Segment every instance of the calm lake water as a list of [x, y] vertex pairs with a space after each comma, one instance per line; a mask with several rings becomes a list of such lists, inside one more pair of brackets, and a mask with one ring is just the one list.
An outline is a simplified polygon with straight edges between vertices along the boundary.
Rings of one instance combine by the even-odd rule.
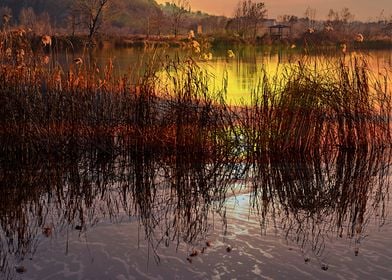
[[[266, 157], [258, 162], [230, 162], [213, 159], [207, 162], [185, 155], [176, 155], [175, 159], [154, 154], [151, 150], [134, 153], [126, 151], [118, 157], [100, 157], [93, 148], [65, 161], [51, 158], [40, 158], [33, 162], [8, 163], [6, 159], [0, 161], [0, 279], [257, 279], [392, 279], [392, 209], [389, 192], [391, 181], [390, 167], [392, 162], [390, 151], [384, 150], [359, 153], [339, 152], [327, 155]], [[236, 58], [227, 59], [225, 50], [212, 52], [212, 61], [197, 60], [202, 68], [208, 70], [217, 88], [221, 87], [223, 76], [227, 73], [229, 101], [235, 103], [249, 99], [249, 91], [255, 87], [262, 72], [262, 64], [267, 71], [273, 71], [279, 66], [305, 58], [294, 51], [272, 51], [245, 49], [235, 50]], [[140, 71], [135, 65], [143, 56], [150, 55], [134, 49], [102, 53], [97, 56], [100, 65], [105, 65], [111, 58], [116, 72]], [[378, 71], [392, 68], [392, 51], [373, 51], [365, 55], [369, 58], [369, 67]]]
[[[209, 78], [210, 88], [217, 90], [222, 89], [224, 81], [227, 81], [227, 102], [232, 105], [250, 102], [250, 92], [256, 89], [265, 72], [270, 78], [290, 75], [290, 69], [299, 63], [313, 65], [316, 61], [319, 67], [313, 71], [318, 74], [322, 71], [333, 71], [333, 69], [340, 60], [344, 60], [348, 64], [353, 64], [354, 59], [365, 59], [368, 65], [368, 69], [376, 75], [385, 74], [385, 70], [392, 71], [392, 50], [382, 50], [350, 51], [344, 54], [339, 49], [326, 51], [321, 54], [320, 52], [307, 54], [304, 50], [282, 48], [257, 48], [247, 47], [232, 50], [235, 56], [230, 58], [228, 54], [229, 49], [224, 48], [216, 50], [209, 50], [196, 55], [192, 50], [166, 49], [149, 50], [135, 49], [122, 49], [97, 51], [93, 56], [100, 68], [104, 68], [109, 62], [113, 62], [113, 70], [116, 75], [127, 75], [131, 76], [136, 73], [141, 73], [145, 70], [144, 63], [154, 57], [156, 61], [165, 61], [169, 58], [178, 57], [182, 58], [192, 57], [202, 70], [207, 71]], [[205, 58], [210, 54], [210, 58]], [[161, 75], [163, 80], [165, 75]]]
[[355, 155], [340, 153], [329, 159], [283, 158], [279, 160], [268, 159], [264, 162], [255, 165], [192, 162], [185, 158], [171, 163], [148, 154], [126, 159], [98, 160], [94, 157], [65, 162], [39, 161], [26, 165], [1, 168], [2, 201], [1, 216], [1, 269], [12, 279], [262, 279], [390, 279], [392, 274], [392, 223], [389, 197], [390, 175], [390, 154], [382, 151]]

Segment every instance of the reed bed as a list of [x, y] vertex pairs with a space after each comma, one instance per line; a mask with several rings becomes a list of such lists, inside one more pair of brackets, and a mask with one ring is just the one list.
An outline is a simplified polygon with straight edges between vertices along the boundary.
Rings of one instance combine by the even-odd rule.
[[371, 73], [364, 58], [341, 57], [333, 62], [306, 60], [285, 67], [277, 74], [264, 72], [257, 87], [251, 92], [251, 103], [228, 106], [225, 102], [226, 87], [211, 90], [211, 77], [192, 59], [170, 59], [154, 54], [147, 60], [144, 72], [135, 76], [115, 76], [112, 62], [101, 69], [94, 64], [83, 64], [83, 59], [76, 59], [74, 63], [61, 67], [54, 59], [53, 51], [50, 46], [43, 47], [41, 52], [33, 52], [22, 35], [3, 34], [0, 52], [0, 87], [1, 153], [3, 158], [31, 158], [40, 153], [65, 156], [77, 148], [87, 149], [96, 148], [103, 154], [117, 155], [140, 149], [159, 151], [170, 156], [181, 153], [192, 155], [203, 153], [207, 159], [215, 156], [226, 157], [228, 161], [253, 161], [265, 153], [279, 153], [294, 152], [299, 153], [332, 152], [337, 149], [358, 150], [389, 146], [391, 138], [390, 123], [391, 97], [389, 72]]
[[245, 106], [238, 116], [240, 130], [246, 142], [246, 147], [251, 147], [249, 157], [259, 157], [262, 153], [291, 152], [310, 154], [321, 152], [332, 152], [338, 149], [357, 151], [378, 147], [386, 147], [390, 145], [391, 135], [390, 128], [391, 92], [388, 86], [390, 80], [387, 72], [383, 75], [377, 73], [377, 77], [370, 71], [365, 58], [351, 58], [343, 57], [330, 63], [325, 61], [312, 61], [298, 62], [282, 69], [278, 77], [265, 73], [260, 79], [259, 85], [252, 93], [251, 106]]
[[[11, 256], [16, 256], [19, 262], [29, 254], [33, 254], [39, 235], [48, 224], [53, 231], [77, 227], [82, 230], [94, 226], [99, 216], [108, 215], [114, 220], [121, 211], [137, 218], [154, 253], [161, 244], [185, 242], [197, 246], [211, 227], [208, 219], [215, 210], [221, 211], [224, 220], [223, 202], [238, 182], [251, 186], [254, 208], [260, 216], [261, 225], [280, 223], [289, 236], [294, 236], [302, 249], [308, 244], [315, 249], [315, 256], [321, 259], [323, 244], [317, 239], [327, 231], [360, 239], [364, 234], [370, 202], [375, 210], [383, 211], [387, 187], [387, 168], [390, 162], [387, 151], [391, 143], [390, 119], [391, 97], [389, 72], [371, 73], [365, 59], [344, 57], [330, 63], [323, 61], [304, 61], [284, 67], [278, 75], [265, 72], [258, 85], [251, 93], [251, 103], [228, 106], [225, 101], [228, 81], [224, 79], [222, 89], [211, 89], [211, 77], [192, 58], [170, 59], [154, 54], [146, 63], [142, 74], [131, 76], [116, 76], [111, 62], [103, 68], [83, 62], [83, 58], [63, 67], [56, 63], [54, 51], [49, 45], [34, 53], [23, 34], [1, 34], [0, 59], [0, 201], [3, 206], [0, 210], [0, 273], [12, 275]], [[326, 219], [331, 227], [323, 227]]]
[[[221, 110], [222, 106], [215, 106], [220, 102], [208, 88], [208, 74], [202, 70], [190, 59], [186, 61], [166, 61], [163, 66], [155, 57], [146, 63], [145, 72], [140, 75], [129, 77], [114, 77], [113, 65], [109, 63], [103, 70], [94, 65], [81, 64], [81, 59], [63, 69], [53, 61], [52, 57], [44, 53], [26, 56], [22, 59], [5, 43], [1, 51], [1, 105], [1, 138], [3, 159], [28, 159], [40, 154], [69, 155], [72, 150], [96, 148], [103, 154], [117, 155], [142, 149], [159, 150], [163, 153], [176, 149], [183, 152], [212, 154], [216, 147], [213, 143], [219, 127], [224, 127]], [[163, 84], [158, 72], [165, 68], [167, 84]], [[32, 53], [26, 49], [25, 54]]]

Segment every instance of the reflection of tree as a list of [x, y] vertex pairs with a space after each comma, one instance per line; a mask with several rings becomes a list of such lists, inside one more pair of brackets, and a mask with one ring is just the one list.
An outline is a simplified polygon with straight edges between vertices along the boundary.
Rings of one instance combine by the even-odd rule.
[[346, 237], [353, 240], [355, 244], [355, 254], [358, 254], [360, 240], [366, 235], [365, 230], [370, 219], [379, 215], [379, 227], [384, 223], [386, 212], [388, 179], [387, 171], [390, 160], [389, 153], [384, 154], [384, 151], [371, 151], [362, 153], [350, 153], [340, 152], [333, 158], [317, 155], [310, 159], [296, 156], [279, 157], [286, 160], [267, 157], [255, 167], [257, 175], [254, 182], [253, 200], [260, 215], [262, 228], [266, 230], [271, 222], [276, 226], [282, 228], [286, 233], [286, 238], [296, 242], [303, 252], [310, 250], [314, 253], [316, 258], [321, 259], [325, 246], [325, 238], [334, 236], [342, 238]]

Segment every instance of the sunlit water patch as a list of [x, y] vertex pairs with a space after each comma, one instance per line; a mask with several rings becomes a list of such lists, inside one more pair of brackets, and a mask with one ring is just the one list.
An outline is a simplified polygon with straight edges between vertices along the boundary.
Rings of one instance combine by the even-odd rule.
[[[126, 75], [130, 77], [141, 75], [150, 61], [162, 62], [170, 60], [191, 58], [200, 67], [200, 71], [208, 73], [210, 91], [217, 91], [224, 88], [227, 92], [226, 99], [228, 104], [236, 105], [244, 103], [249, 105], [251, 98], [251, 93], [257, 91], [265, 74], [270, 78], [274, 76], [273, 84], [278, 85], [280, 80], [286, 80], [300, 64], [310, 66], [317, 63], [317, 69], [313, 69], [313, 75], [320, 75], [324, 72], [337, 72], [336, 66], [341, 61], [352, 67], [355, 59], [367, 61], [367, 69], [375, 75], [385, 75], [392, 70], [392, 50], [351, 51], [343, 54], [339, 49], [325, 53], [308, 53], [301, 49], [292, 50], [285, 48], [257, 48], [247, 47], [245, 48], [231, 49], [225, 48], [217, 50], [209, 50], [210, 57], [204, 59], [203, 54], [195, 53], [190, 50], [164, 49], [107, 49], [95, 52], [91, 57], [85, 59], [88, 64], [100, 66], [102, 74], [108, 64], [112, 65], [114, 74], [118, 76]], [[61, 55], [61, 63], [66, 65], [75, 57], [87, 55], [85, 54], [68, 54], [65, 56]], [[164, 69], [158, 74], [162, 80], [160, 86], [170, 83]], [[232, 51], [234, 57], [228, 57], [227, 52]]]

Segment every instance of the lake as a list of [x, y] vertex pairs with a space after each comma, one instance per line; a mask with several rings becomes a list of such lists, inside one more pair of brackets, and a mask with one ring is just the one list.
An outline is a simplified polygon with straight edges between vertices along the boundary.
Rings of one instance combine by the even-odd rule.
[[[263, 48], [244, 47], [232, 50], [227, 48], [207, 50], [203, 53], [196, 53], [191, 50], [173, 49], [150, 49], [146, 50], [133, 48], [125, 49], [107, 49], [95, 52], [92, 60], [102, 69], [112, 62], [115, 75], [125, 75], [132, 76], [145, 70], [145, 62], [151, 60], [162, 62], [178, 57], [183, 58], [192, 57], [201, 70], [208, 72], [210, 87], [218, 90], [223, 88], [223, 82], [227, 80], [227, 103], [234, 105], [250, 103], [250, 92], [256, 89], [265, 72], [272, 77], [289, 76], [291, 69], [300, 63], [311, 65], [317, 62], [319, 67], [323, 65], [322, 69], [315, 69], [315, 73], [322, 71], [332, 71], [333, 64], [342, 60], [349, 64], [353, 64], [354, 59], [366, 60], [369, 70], [377, 75], [384, 74], [385, 69], [392, 70], [392, 50], [353, 50], [343, 54], [340, 49], [308, 52], [301, 49], [292, 49], [281, 47], [272, 48], [268, 47]], [[68, 56], [72, 57], [86, 57], [81, 53]], [[228, 51], [233, 51], [234, 57], [228, 57]], [[206, 58], [207, 52], [211, 57]]]
[[361, 154], [339, 153], [330, 158], [316, 157], [310, 161], [306, 158], [268, 158], [257, 164], [227, 164], [215, 161], [203, 163], [185, 156], [171, 162], [149, 153], [127, 158], [99, 159], [93, 155], [67, 162], [38, 161], [25, 165], [2, 168], [1, 179], [2, 191], [1, 226], [1, 268], [12, 279], [187, 279], [260, 279], [350, 279], [355, 278], [388, 279], [392, 275], [391, 260], [392, 233], [391, 206], [389, 198], [390, 174], [390, 155], [385, 151]]
[[[2, 151], [10, 157], [0, 159], [0, 278], [11, 279], [390, 279], [392, 275], [392, 227], [390, 194], [392, 153], [388, 147], [352, 150], [335, 148], [332, 152], [316, 151], [308, 154], [285, 151], [276, 151], [247, 158], [241, 155], [241, 149], [255, 150], [256, 143], [246, 143], [242, 135], [231, 138], [225, 134], [216, 136], [234, 143], [219, 143], [221, 149], [206, 157], [202, 152], [208, 145], [199, 134], [193, 135], [198, 146], [184, 140], [184, 146], [178, 142], [165, 149], [150, 149], [148, 139], [131, 139], [115, 135], [109, 139], [103, 134], [90, 143], [83, 136], [79, 143], [73, 134], [53, 144], [50, 139], [38, 139], [29, 146], [26, 141], [19, 146], [8, 141]], [[198, 55], [193, 58], [200, 67], [200, 71], [208, 71], [210, 87], [219, 90], [227, 80], [227, 102], [231, 104], [247, 103], [264, 71], [282, 73], [280, 67], [308, 59], [331, 60], [339, 59], [344, 54], [305, 55], [295, 50], [250, 49], [233, 50], [235, 57], [227, 58], [227, 50], [212, 51], [212, 59], [200, 59]], [[143, 71], [144, 56], [151, 57], [155, 53], [134, 49], [124, 49], [94, 54], [98, 66], [107, 65], [111, 59], [115, 74]], [[366, 55], [369, 69], [382, 76], [386, 70], [391, 70], [392, 51], [383, 51], [345, 54], [347, 60]], [[176, 53], [171, 50], [159, 54], [158, 58], [175, 57]], [[58, 153], [41, 150], [39, 145], [49, 146], [58, 148]], [[181, 129], [193, 131], [187, 122], [178, 121]], [[314, 72], [329, 70], [323, 68]]]

